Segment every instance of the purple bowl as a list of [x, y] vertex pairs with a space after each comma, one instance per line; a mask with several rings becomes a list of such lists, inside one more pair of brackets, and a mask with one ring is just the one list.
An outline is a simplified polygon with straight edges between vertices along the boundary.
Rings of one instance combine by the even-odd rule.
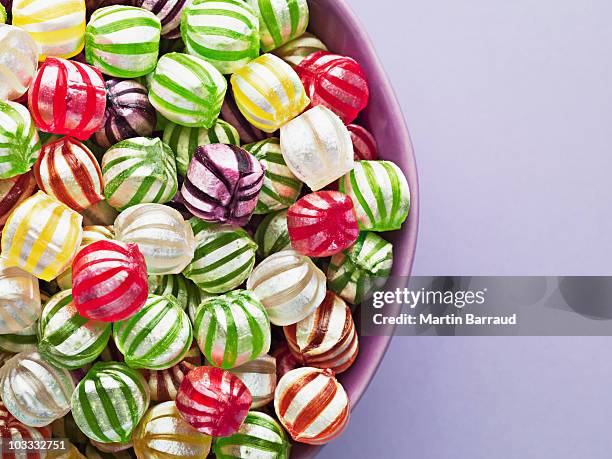
[[[394, 243], [394, 257], [393, 276], [409, 276], [414, 258], [418, 227], [419, 201], [417, 169], [412, 146], [402, 112], [389, 81], [364, 28], [345, 0], [309, 0], [311, 17], [309, 30], [320, 38], [332, 52], [353, 57], [360, 63], [368, 77], [370, 89], [370, 101], [368, 106], [361, 114], [357, 122], [370, 130], [376, 138], [381, 159], [391, 160], [400, 166], [407, 178], [411, 189], [411, 208], [408, 220], [399, 231], [384, 233], [384, 237]], [[376, 337], [360, 337], [360, 353], [354, 365], [346, 372], [338, 376], [339, 381], [343, 384], [354, 407], [364, 393], [375, 374], [384, 356], [392, 336], [378, 336]], [[292, 451], [292, 457], [303, 459], [315, 457], [322, 447], [295, 444]], [[400, 306], [395, 304], [395, 311], [387, 310], [391, 312], [399, 312]]]

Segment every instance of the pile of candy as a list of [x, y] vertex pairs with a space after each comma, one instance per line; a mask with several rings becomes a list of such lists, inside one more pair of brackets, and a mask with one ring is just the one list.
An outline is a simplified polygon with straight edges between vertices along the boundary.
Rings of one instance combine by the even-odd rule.
[[[399, 229], [409, 215], [410, 193], [405, 175], [393, 162], [378, 160], [375, 138], [355, 121], [370, 99], [367, 77], [357, 60], [330, 52], [318, 38], [307, 32], [309, 13], [307, 0], [2, 0], [0, 11], [0, 389], [0, 447], [7, 448], [6, 439], [68, 438], [72, 444], [62, 457], [204, 458], [212, 452], [219, 458], [287, 458], [291, 440], [319, 446], [338, 436], [349, 422], [349, 398], [335, 375], [349, 369], [359, 355], [358, 335], [351, 311], [390, 275], [393, 247], [379, 233]], [[28, 458], [46, 457], [44, 452], [29, 453]]]

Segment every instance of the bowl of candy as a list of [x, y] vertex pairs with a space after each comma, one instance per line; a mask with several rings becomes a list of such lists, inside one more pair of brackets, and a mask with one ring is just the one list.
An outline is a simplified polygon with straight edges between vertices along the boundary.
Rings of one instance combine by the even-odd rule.
[[[63, 449], [67, 457], [205, 458], [260, 458], [313, 457], [321, 446], [343, 434], [351, 411], [366, 389], [386, 351], [391, 336], [360, 336], [359, 306], [381, 279], [410, 274], [416, 241], [418, 217], [418, 185], [413, 151], [399, 106], [367, 36], [348, 6], [340, 0], [12, 0], [0, 7], [0, 393], [0, 449], [2, 453], [29, 452], [29, 457], [45, 457], [46, 450]], [[39, 452], [22, 440], [38, 440]]]

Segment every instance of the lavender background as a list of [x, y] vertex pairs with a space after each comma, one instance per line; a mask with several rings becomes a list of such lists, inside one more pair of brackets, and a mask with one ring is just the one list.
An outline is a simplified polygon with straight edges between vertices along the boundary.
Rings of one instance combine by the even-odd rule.
[[[349, 0], [372, 37], [402, 105], [416, 150], [421, 186], [421, 226], [414, 273], [420, 275], [607, 275], [612, 261], [610, 194], [612, 102], [612, 3], [604, 0], [504, 0]], [[355, 412], [346, 434], [321, 452], [320, 458], [360, 457], [444, 459], [609, 458], [612, 450], [611, 341], [605, 338], [395, 338], [378, 374]]]

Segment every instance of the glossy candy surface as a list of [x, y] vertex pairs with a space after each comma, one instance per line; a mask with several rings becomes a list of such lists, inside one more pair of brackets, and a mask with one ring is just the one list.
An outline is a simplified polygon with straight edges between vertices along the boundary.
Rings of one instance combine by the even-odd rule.
[[179, 363], [188, 352], [193, 340], [192, 326], [187, 314], [179, 305], [177, 300], [171, 296], [165, 296], [149, 295], [144, 307], [129, 319], [113, 324], [113, 335], [116, 345], [125, 358], [126, 364], [133, 368], [142, 368], [160, 370], [169, 368]]
[[377, 143], [373, 135], [368, 130], [361, 126], [353, 124], [346, 126], [349, 131], [353, 145], [354, 155], [355, 161], [368, 160], [378, 160], [378, 150]]
[[334, 376], [332, 370], [322, 370], [309, 367], [305, 367], [291, 371], [281, 378], [277, 386], [274, 404], [276, 413], [281, 423], [295, 441], [315, 445], [325, 444], [340, 435], [347, 425], [350, 411], [348, 398], [344, 389]]
[[76, 423], [83, 433], [91, 439], [104, 443], [121, 442], [127, 442], [131, 437], [133, 431], [143, 416], [149, 405], [149, 391], [145, 381], [141, 374], [123, 364], [113, 362], [98, 362], [89, 371], [86, 376], [77, 386], [72, 396], [72, 413]]
[[249, 123], [265, 132], [272, 133], [297, 116], [309, 105], [309, 101], [298, 75], [286, 62], [272, 54], [264, 54], [251, 62], [234, 73], [231, 78], [232, 89], [237, 106]]
[[39, 69], [28, 95], [28, 102], [31, 114], [37, 127], [41, 130], [48, 133], [72, 136], [80, 140], [86, 140], [103, 125], [106, 102], [106, 90], [103, 78], [98, 70], [88, 65], [63, 59], [49, 58]]
[[166, 39], [176, 39], [180, 37], [180, 26], [182, 14], [184, 10], [193, 0], [133, 0], [134, 6], [143, 8], [156, 14], [161, 23], [162, 29], [162, 37]]
[[20, 332], [32, 326], [41, 314], [41, 302], [39, 290], [39, 282], [35, 277], [19, 268], [10, 266], [4, 259], [0, 258], [0, 291], [2, 294], [0, 297], [0, 334], [7, 334]]
[[81, 250], [77, 255], [72, 265], [73, 273], [73, 298], [80, 315], [85, 317], [106, 322], [112, 322], [126, 319], [130, 317], [143, 307], [146, 301], [148, 293], [148, 287], [145, 261], [143, 256], [136, 244], [126, 244], [115, 241], [98, 241]]
[[0, 27], [0, 73], [3, 77], [0, 81], [0, 100], [4, 101], [9, 100], [16, 100], [23, 96], [27, 91], [34, 77], [37, 68], [38, 60], [38, 45], [25, 31], [17, 27], [2, 24]]
[[319, 51], [307, 57], [296, 67], [296, 71], [300, 77], [313, 106], [322, 105], [330, 109], [340, 117], [345, 124], [353, 122], [361, 111], [367, 106], [369, 99], [369, 89], [366, 76], [360, 65], [350, 57], [333, 54], [326, 51]]
[[229, 89], [226, 94], [220, 114], [220, 117], [236, 128], [242, 144], [254, 143], [255, 142], [272, 136], [272, 134], [264, 132], [249, 123], [241, 112], [236, 103], [234, 96], [233, 91]]
[[0, 350], [13, 353], [28, 352], [36, 350], [38, 345], [37, 331], [38, 323], [37, 321], [30, 326], [20, 331], [8, 334], [0, 334]]
[[50, 281], [63, 272], [70, 264], [81, 242], [82, 234], [82, 217], [55, 199], [40, 191], [21, 203], [13, 212], [8, 219], [2, 234], [2, 255], [11, 265], [15, 265], [43, 280]]
[[106, 152], [102, 160], [102, 167], [105, 196], [109, 204], [119, 210], [123, 210], [135, 205], [146, 203], [165, 203], [171, 200], [176, 193], [178, 186], [175, 161], [172, 150], [160, 140], [138, 137], [119, 142]]
[[128, 6], [116, 5], [95, 10], [87, 26], [86, 43], [86, 56], [87, 62], [99, 69], [103, 73], [110, 76], [125, 78], [133, 78], [146, 75], [154, 70], [157, 62], [161, 32], [161, 23], [158, 17], [151, 12], [144, 9]]
[[196, 368], [187, 374], [180, 387], [176, 400], [176, 407], [183, 418], [193, 427], [200, 432], [215, 437], [224, 437], [232, 435], [237, 432], [248, 413], [252, 398], [248, 389], [237, 376], [226, 370], [214, 367], [205, 366]]
[[52, 2], [48, 0], [13, 0], [12, 11], [14, 25], [22, 28], [31, 35], [40, 48], [40, 58], [41, 62], [47, 57], [53, 57], [70, 58], [80, 53], [84, 45], [85, 31], [86, 9], [84, 0], [56, 0]]
[[266, 405], [273, 400], [277, 381], [276, 364], [275, 358], [265, 354], [252, 361], [243, 364], [231, 370], [235, 374], [245, 383], [251, 394], [253, 399], [251, 408], [260, 408]]
[[289, 325], [300, 321], [313, 312], [316, 307], [323, 301], [326, 291], [326, 281], [324, 273], [307, 257], [299, 254], [292, 250], [286, 250], [272, 255], [261, 262], [255, 269], [247, 281], [247, 289], [253, 292], [266, 308], [271, 322], [275, 325]]
[[28, 172], [36, 161], [40, 152], [40, 144], [38, 135], [29, 112], [24, 106], [14, 102], [0, 100], [0, 179], [7, 179]]
[[259, 357], [269, 351], [271, 339], [271, 332], [269, 320], [266, 312], [262, 305], [251, 292], [244, 290], [235, 290], [227, 294], [204, 301], [197, 310], [194, 322], [195, 336], [201, 351], [212, 365], [228, 369], [234, 368]]
[[399, 229], [408, 216], [410, 205], [410, 192], [407, 180], [401, 169], [391, 161], [357, 161], [354, 169], [339, 181], [339, 191], [348, 194], [353, 200], [359, 221], [359, 225], [362, 230], [373, 231], [390, 231]]
[[319, 51], [327, 51], [327, 47], [321, 40], [311, 33], [307, 32], [292, 40], [281, 47], [273, 51], [273, 53], [284, 60], [292, 66], [296, 66], [307, 57]]
[[263, 52], [267, 52], [277, 48], [283, 45], [289, 41], [303, 34], [306, 30], [309, 20], [309, 12], [307, 0], [248, 0], [255, 10], [260, 20], [261, 48]]
[[33, 173], [29, 172], [24, 174], [15, 176], [8, 179], [0, 179], [0, 230], [4, 225], [8, 217], [19, 204], [32, 195], [36, 187], [36, 182]]
[[264, 181], [264, 170], [258, 160], [254, 156], [242, 149], [233, 145], [213, 144], [197, 147], [191, 162], [181, 191], [181, 195], [186, 206], [193, 215], [209, 222], [225, 222], [240, 226], [245, 225], [249, 220], [257, 204], [260, 191]]
[[[13, 441], [42, 441], [49, 440], [51, 433], [50, 429], [46, 427], [37, 428], [28, 426], [21, 422], [10, 413], [0, 400], [0, 437], [3, 443]], [[27, 459], [44, 459], [45, 455], [44, 452], [32, 452], [27, 455]], [[7, 452], [3, 457], [10, 459], [17, 459], [16, 455], [12, 455]]]
[[152, 104], [163, 117], [177, 124], [190, 127], [201, 127], [210, 128], [215, 122], [219, 114], [227, 88], [227, 82], [223, 76], [213, 65], [198, 57], [180, 53], [169, 53], [160, 58], [152, 78], [149, 93], [149, 98]]
[[142, 204], [125, 209], [117, 218], [114, 225], [117, 240], [124, 242], [137, 244], [145, 258], [148, 274], [179, 274], [193, 259], [196, 244], [192, 228], [175, 209], [159, 204]]
[[42, 150], [34, 169], [37, 184], [41, 190], [54, 197], [75, 211], [79, 212], [103, 200], [102, 173], [99, 164], [92, 152], [80, 142], [70, 137], [63, 137], [58, 141], [45, 145]]
[[192, 281], [180, 274], [175, 275], [149, 276], [148, 281], [150, 293], [162, 296], [167, 295], [171, 295], [176, 298], [183, 309], [188, 311], [197, 308], [202, 300], [202, 292]]
[[333, 255], [352, 245], [357, 239], [359, 232], [359, 227], [353, 203], [349, 196], [335, 191], [321, 191], [306, 195], [289, 208], [287, 215], [288, 230], [292, 247], [300, 253], [313, 257], [325, 257]]
[[17, 354], [5, 363], [0, 370], [0, 389], [3, 402], [7, 409], [13, 416], [26, 425], [34, 427], [43, 427], [70, 412], [70, 398], [74, 389], [74, 384], [69, 372], [48, 362], [38, 353], [34, 351]]
[[284, 250], [291, 249], [291, 243], [287, 226], [287, 211], [283, 210], [278, 212], [267, 215], [264, 219], [258, 226], [255, 235], [255, 240], [258, 246], [258, 253], [260, 257], [265, 258], [273, 254]]
[[286, 164], [294, 174], [314, 191], [318, 190], [330, 184], [354, 168], [354, 154], [350, 134], [340, 119], [326, 107], [318, 106], [309, 110], [281, 128], [281, 148]]
[[111, 79], [106, 82], [107, 100], [104, 124], [101, 129], [94, 134], [93, 141], [99, 146], [106, 149], [121, 141], [136, 137], [150, 137], [153, 133], [157, 120], [156, 111], [150, 103], [148, 97], [148, 91], [146, 87], [134, 80]]

